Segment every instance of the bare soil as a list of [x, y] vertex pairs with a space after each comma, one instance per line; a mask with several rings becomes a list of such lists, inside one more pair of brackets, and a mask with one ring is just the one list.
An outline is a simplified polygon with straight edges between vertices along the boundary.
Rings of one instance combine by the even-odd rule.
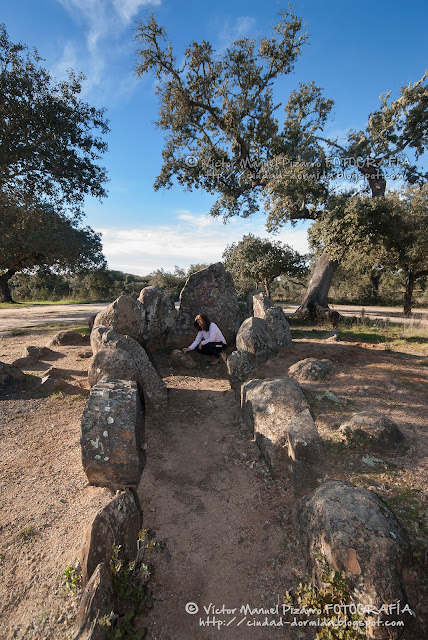
[[72, 322], [86, 324], [88, 319], [91, 315], [96, 314], [106, 307], [109, 303], [92, 303], [88, 304], [52, 305], [41, 305], [27, 306], [24, 304], [19, 304], [6, 308], [0, 306], [0, 335], [8, 335], [8, 331], [42, 325], [50, 322], [55, 323], [68, 323]]
[[[260, 615], [238, 615], [241, 605], [271, 608], [281, 603], [286, 590], [294, 587], [304, 578], [305, 567], [292, 524], [293, 495], [288, 485], [272, 479], [256, 445], [240, 419], [237, 401], [229, 386], [223, 361], [215, 367], [204, 364], [192, 371], [172, 369], [168, 354], [155, 354], [157, 365], [171, 392], [167, 413], [146, 415], [147, 463], [139, 489], [144, 516], [144, 527], [153, 530], [163, 549], [150, 557], [154, 572], [150, 583], [153, 599], [150, 611], [140, 622], [150, 640], [180, 640], [305, 638], [301, 631], [247, 625], [265, 619]], [[0, 557], [0, 637], [30, 640], [62, 640], [70, 637], [79, 597], [64, 589], [64, 570], [77, 562], [85, 531], [95, 513], [112, 497], [110, 491], [89, 486], [80, 461], [80, 419], [88, 391], [86, 373], [89, 360], [78, 356], [89, 347], [56, 347], [58, 361], [41, 363], [25, 372], [41, 376], [51, 365], [61, 369], [68, 386], [47, 396], [33, 390], [35, 378], [22, 387], [0, 392], [0, 524], [1, 528]], [[323, 382], [302, 383], [314, 411], [325, 446], [328, 478], [346, 478], [372, 488], [386, 500], [397, 489], [416, 490], [421, 503], [428, 504], [427, 361], [419, 353], [390, 353], [381, 346], [302, 339], [258, 370], [257, 377], [287, 376], [288, 366], [307, 356], [328, 358], [334, 362], [333, 374]], [[338, 426], [353, 412], [374, 408], [396, 421], [411, 445], [402, 456], [370, 466], [363, 460], [365, 451], [339, 448]], [[25, 345], [48, 343], [48, 333], [0, 338], [0, 360], [10, 363], [20, 356]], [[418, 615], [419, 638], [424, 637], [427, 602], [419, 571], [414, 573], [413, 605]], [[217, 608], [238, 609], [235, 620], [233, 613], [205, 613], [211, 602]], [[214, 617], [224, 623], [219, 627], [200, 624]], [[199, 613], [186, 613], [186, 603], [196, 603]], [[339, 403], [321, 395], [325, 391], [333, 392]]]

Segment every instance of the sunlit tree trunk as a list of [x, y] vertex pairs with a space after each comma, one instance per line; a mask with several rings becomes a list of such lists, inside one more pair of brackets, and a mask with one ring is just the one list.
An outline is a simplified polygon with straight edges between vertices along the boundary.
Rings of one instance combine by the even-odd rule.
[[296, 313], [304, 316], [315, 317], [316, 313], [316, 305], [324, 308], [328, 308], [328, 294], [332, 280], [338, 266], [338, 262], [331, 259], [327, 251], [324, 250], [316, 265], [315, 269], [310, 281], [304, 298]]

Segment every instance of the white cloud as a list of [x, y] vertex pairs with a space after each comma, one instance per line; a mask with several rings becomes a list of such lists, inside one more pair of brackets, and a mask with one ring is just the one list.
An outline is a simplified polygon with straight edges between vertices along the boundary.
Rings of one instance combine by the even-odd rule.
[[257, 23], [255, 18], [250, 16], [239, 16], [234, 21], [228, 20], [224, 24], [219, 35], [222, 45], [227, 47], [234, 41], [253, 35], [255, 31]]
[[71, 68], [77, 71], [83, 71], [87, 79], [84, 88], [84, 95], [96, 89], [102, 90], [104, 104], [106, 94], [110, 94], [111, 98], [117, 100], [120, 95], [130, 93], [137, 85], [134, 72], [129, 68], [118, 77], [112, 73], [112, 67], [118, 64], [122, 58], [132, 51], [133, 41], [127, 33], [125, 40], [124, 33], [143, 6], [157, 6], [161, 4], [161, 0], [57, 0], [67, 11], [82, 30], [83, 39], [76, 37], [75, 42], [68, 41], [64, 46], [61, 56], [51, 67], [52, 74], [58, 78], [64, 78], [67, 70]]
[[[110, 268], [140, 275], [145, 275], [160, 268], [173, 272], [175, 265], [187, 269], [191, 264], [219, 262], [226, 245], [239, 241], [243, 235], [250, 233], [260, 237], [268, 237], [263, 220], [252, 221], [239, 219], [225, 225], [220, 221], [206, 216], [181, 211], [178, 215], [175, 223], [168, 226], [121, 228], [97, 228], [103, 235], [103, 248]], [[301, 253], [306, 253], [308, 249], [306, 229], [294, 229], [290, 227], [285, 229], [271, 238], [287, 243]]]
[[141, 7], [148, 5], [158, 6], [161, 4], [161, 0], [113, 0], [113, 4], [118, 14], [122, 19], [125, 23], [130, 23], [133, 18], [137, 15]]

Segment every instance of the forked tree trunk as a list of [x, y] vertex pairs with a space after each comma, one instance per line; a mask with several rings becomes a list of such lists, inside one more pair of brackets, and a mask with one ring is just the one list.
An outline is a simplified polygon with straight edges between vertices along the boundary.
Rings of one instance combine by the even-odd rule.
[[14, 303], [14, 300], [12, 298], [8, 282], [13, 276], [17, 272], [12, 270], [8, 270], [8, 271], [1, 275], [0, 276], [0, 302]]
[[298, 315], [307, 316], [313, 318], [316, 316], [316, 305], [326, 309], [328, 308], [328, 294], [332, 280], [338, 266], [338, 262], [331, 259], [327, 251], [324, 250], [316, 265], [315, 269], [308, 286], [304, 299], [296, 312]]

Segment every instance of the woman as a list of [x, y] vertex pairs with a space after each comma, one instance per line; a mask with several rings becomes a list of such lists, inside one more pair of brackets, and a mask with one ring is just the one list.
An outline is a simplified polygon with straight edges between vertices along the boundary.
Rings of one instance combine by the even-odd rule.
[[199, 330], [193, 343], [188, 348], [184, 348], [182, 352], [188, 352], [197, 348], [200, 353], [210, 356], [210, 365], [216, 365], [219, 361], [219, 356], [221, 352], [226, 346], [226, 341], [218, 326], [213, 322], [209, 318], [206, 314], [199, 314], [195, 317], [194, 326]]

